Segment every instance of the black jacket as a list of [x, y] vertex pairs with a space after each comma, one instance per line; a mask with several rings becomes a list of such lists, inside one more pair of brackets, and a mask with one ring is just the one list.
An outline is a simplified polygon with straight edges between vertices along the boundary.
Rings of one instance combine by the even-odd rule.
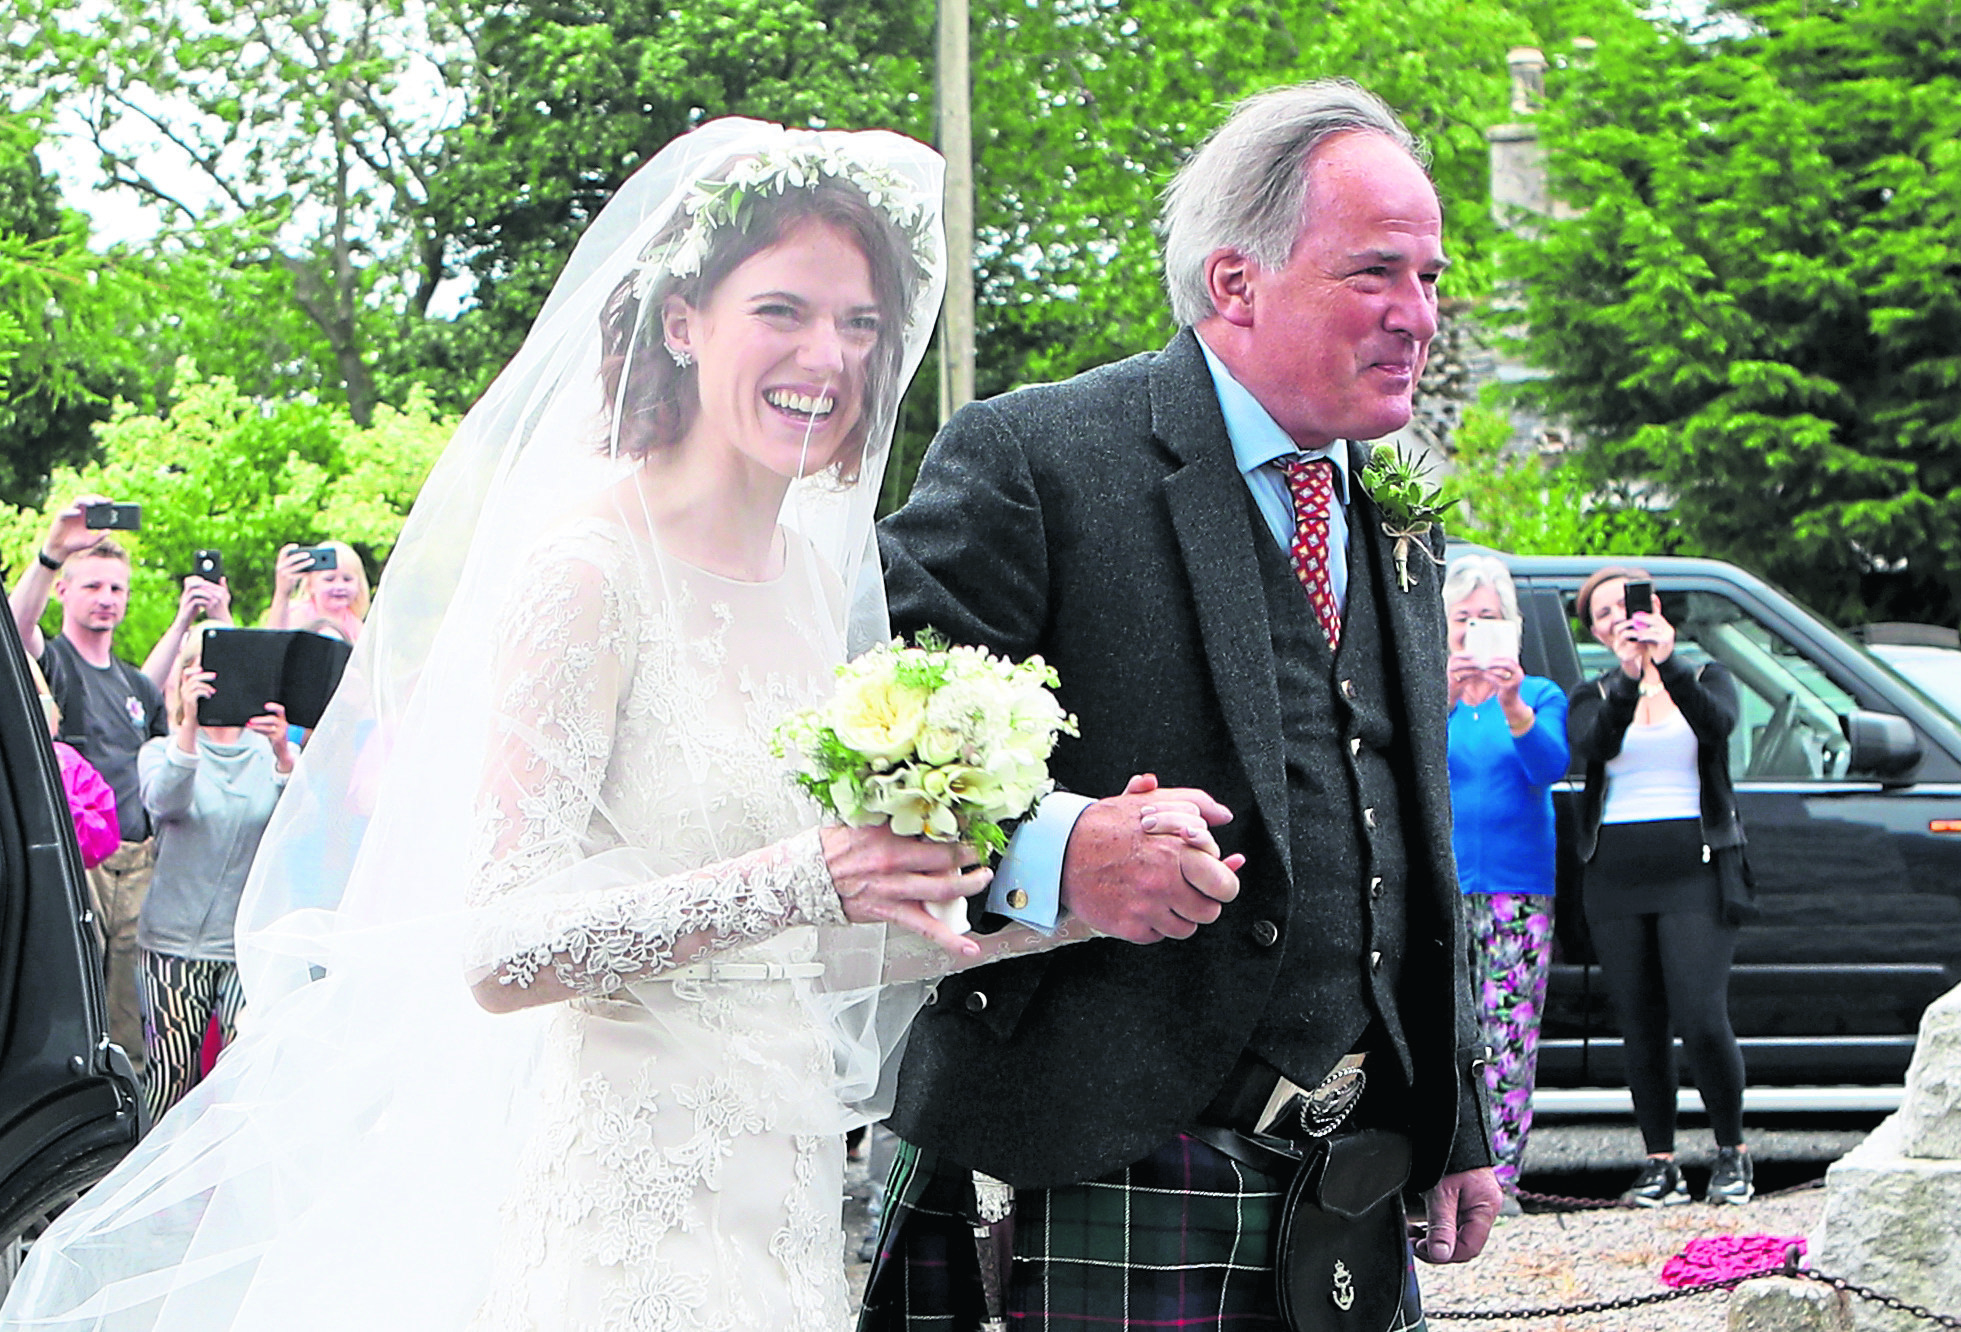
[[[1201, 350], [1188, 330], [1166, 347], [1055, 385], [1030, 388], [961, 409], [932, 444], [908, 504], [880, 528], [893, 628], [908, 633], [927, 626], [1016, 658], [1039, 652], [1060, 671], [1062, 704], [1081, 718], [1081, 740], [1064, 742], [1050, 766], [1064, 788], [1111, 795], [1135, 772], [1210, 791], [1239, 815], [1218, 834], [1223, 850], [1248, 853], [1240, 897], [1194, 938], [1142, 947], [1104, 939], [947, 978], [909, 1036], [892, 1125], [904, 1138], [953, 1162], [1028, 1187], [1081, 1181], [1133, 1162], [1194, 1121], [1245, 1049], [1278, 971], [1277, 952], [1255, 942], [1254, 921], [1284, 919], [1289, 899], [1288, 803], [1275, 667], [1255, 543], [1272, 537], [1256, 525]], [[1417, 586], [1390, 594], [1385, 649], [1398, 668], [1396, 709], [1408, 726], [1412, 769], [1397, 776], [1405, 800], [1409, 923], [1400, 998], [1416, 1073], [1410, 1111], [1417, 1128], [1413, 1184], [1424, 1188], [1445, 1172], [1489, 1164], [1471, 1063], [1479, 1051], [1451, 852], [1442, 613], [1432, 563], [1412, 551]], [[1356, 445], [1351, 527], [1360, 539], [1389, 542], [1358, 478], [1367, 453]]]
[[[1697, 739], [1702, 833], [1705, 846], [1712, 852], [1745, 844], [1729, 768], [1729, 738], [1738, 720], [1739, 707], [1735, 684], [1728, 669], [1714, 660], [1692, 669], [1674, 652], [1656, 667], [1661, 681]], [[1574, 755], [1586, 761], [1585, 784], [1579, 808], [1578, 852], [1582, 861], [1590, 861], [1596, 851], [1606, 792], [1606, 762], [1618, 755], [1639, 703], [1639, 681], [1617, 667], [1576, 687], [1569, 696], [1568, 735]]]

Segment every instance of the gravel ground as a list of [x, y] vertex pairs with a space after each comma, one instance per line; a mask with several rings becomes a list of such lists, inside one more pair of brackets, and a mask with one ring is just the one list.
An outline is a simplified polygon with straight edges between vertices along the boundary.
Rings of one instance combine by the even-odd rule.
[[1710, 1293], [1661, 1306], [1587, 1315], [1471, 1322], [1437, 1317], [1443, 1311], [1512, 1309], [1588, 1302], [1664, 1291], [1659, 1275], [1665, 1262], [1695, 1237], [1735, 1234], [1808, 1235], [1815, 1227], [1823, 1210], [1824, 1190], [1815, 1188], [1778, 1197], [1760, 1198], [1745, 1207], [1694, 1205], [1647, 1210], [1619, 1209], [1574, 1213], [1538, 1213], [1501, 1219], [1483, 1255], [1471, 1264], [1421, 1268], [1424, 1300], [1433, 1330], [1489, 1328], [1505, 1332], [1645, 1332], [1662, 1327], [1674, 1332], [1721, 1332], [1727, 1324], [1728, 1294]]

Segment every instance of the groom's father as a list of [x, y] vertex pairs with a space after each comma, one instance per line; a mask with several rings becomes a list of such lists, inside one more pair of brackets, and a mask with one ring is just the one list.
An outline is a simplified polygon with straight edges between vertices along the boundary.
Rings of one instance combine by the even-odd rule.
[[[894, 624], [1054, 663], [1083, 737], [1057, 752], [1053, 770], [1068, 791], [1118, 793], [1136, 772], [1213, 795], [1237, 817], [1215, 830], [1223, 853], [1244, 853], [1237, 897], [1148, 874], [1111, 878], [1139, 837], [1139, 799], [1051, 798], [1018, 836], [989, 902], [993, 910], [1041, 925], [1060, 907], [1119, 937], [996, 964], [943, 981], [911, 1034], [892, 1123], [904, 1141], [865, 1321], [869, 1329], [974, 1329], [983, 1315], [972, 1228], [974, 1170], [1017, 1186], [1006, 1313], [1021, 1327], [1281, 1328], [1270, 1268], [1281, 1181], [1227, 1152], [1295, 1090], [1324, 1084], [1341, 1132], [1369, 1128], [1405, 1134], [1414, 1150], [1409, 1186], [1429, 1194], [1428, 1260], [1463, 1261], [1479, 1252], [1496, 1211], [1450, 845], [1441, 603], [1429, 554], [1409, 551], [1413, 587], [1400, 588], [1384, 514], [1365, 490], [1363, 445], [1404, 425], [1436, 322], [1442, 211], [1413, 139], [1390, 110], [1354, 84], [1329, 80], [1250, 98], [1182, 169], [1166, 195], [1164, 265], [1179, 333], [1163, 350], [962, 409], [931, 446], [910, 501], [880, 531]], [[1410, 1279], [1401, 1326], [1421, 1321]]]

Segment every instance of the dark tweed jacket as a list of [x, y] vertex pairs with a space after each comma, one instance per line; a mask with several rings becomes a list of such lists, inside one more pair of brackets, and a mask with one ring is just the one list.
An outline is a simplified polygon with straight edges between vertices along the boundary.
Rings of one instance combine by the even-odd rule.
[[[1196, 336], [1185, 330], [1164, 350], [962, 409], [932, 444], [909, 502], [880, 529], [894, 629], [910, 633], [927, 626], [1016, 658], [1039, 652], [1060, 671], [1062, 703], [1081, 718], [1081, 740], [1062, 742], [1051, 768], [1065, 789], [1112, 795], [1135, 772], [1210, 791], [1237, 813], [1219, 842], [1248, 856], [1240, 897], [1192, 939], [1141, 947], [1109, 939], [994, 964], [947, 980], [914, 1026], [901, 1072], [894, 1129], [921, 1147], [1026, 1188], [1088, 1179], [1134, 1161], [1193, 1121], [1247, 1046], [1283, 953], [1249, 941], [1253, 920], [1286, 921], [1292, 868], [1276, 677], [1254, 542], [1272, 539], [1255, 521]], [[1435, 565], [1413, 552], [1416, 587], [1388, 595], [1387, 652], [1408, 730], [1413, 770], [1400, 772], [1408, 840], [1410, 936], [1399, 1001], [1414, 1057], [1415, 1186], [1489, 1162], [1482, 1101], [1471, 1070], [1478, 1048], [1451, 850], [1442, 613]], [[1350, 539], [1384, 542], [1379, 515], [1358, 484], [1365, 451], [1354, 445]]]

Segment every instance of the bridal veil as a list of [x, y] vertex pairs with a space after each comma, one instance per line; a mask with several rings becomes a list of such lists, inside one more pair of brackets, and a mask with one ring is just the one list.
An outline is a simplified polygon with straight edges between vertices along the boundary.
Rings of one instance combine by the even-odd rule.
[[[239, 1037], [206, 1080], [36, 1244], [0, 1316], [0, 1327], [203, 1332], [229, 1328], [463, 1328], [483, 1297], [515, 1164], [537, 1126], [532, 1086], [542, 1074], [549, 1007], [491, 1016], [474, 1001], [466, 977], [481, 972], [486, 923], [469, 894], [485, 769], [498, 760], [500, 659], [526, 598], [551, 595], [535, 575], [543, 547], [596, 517], [608, 531], [651, 531], [631, 500], [634, 357], [665, 355], [655, 299], [642, 299], [625, 342], [603, 336], [627, 292], [646, 297], [663, 274], [685, 276], [707, 224], [738, 225], [730, 191], [801, 188], [811, 172], [846, 177], [893, 226], [909, 252], [903, 320], [891, 368], [866, 396], [866, 425], [850, 459], [792, 480], [779, 523], [804, 556], [789, 563], [818, 646], [834, 660], [887, 633], [871, 527], [899, 402], [934, 325], [944, 274], [938, 157], [896, 134], [800, 131], [731, 118], [680, 137], [629, 180], [584, 234], [521, 350], [459, 427], [407, 519], [350, 667], [267, 832], [237, 922], [238, 957], [248, 999]], [[832, 1094], [803, 1107], [792, 1133], [829, 1134], [874, 1116], [918, 988], [881, 986], [883, 926], [827, 926], [817, 947], [823, 971], [799, 987], [831, 1038]], [[547, 891], [572, 895], [691, 865], [654, 863], [617, 838], [555, 864]], [[650, 583], [681, 605], [691, 573], [655, 551]], [[717, 774], [668, 771], [665, 788], [682, 807]], [[605, 669], [592, 642], [547, 644], [577, 671]], [[702, 832], [690, 853], [702, 865], [741, 850]], [[671, 810], [677, 827], [713, 829], [712, 811]], [[604, 818], [604, 791], [578, 792]]]

